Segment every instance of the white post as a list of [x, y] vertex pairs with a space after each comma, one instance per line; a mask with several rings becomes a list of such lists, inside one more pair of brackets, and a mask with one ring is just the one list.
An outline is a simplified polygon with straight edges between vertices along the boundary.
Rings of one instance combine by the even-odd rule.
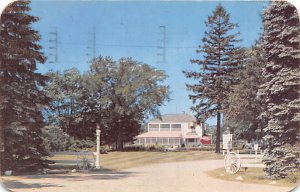
[[96, 169], [100, 169], [100, 136], [101, 132], [99, 124], [97, 124], [96, 134], [97, 138], [97, 146], [96, 157], [96, 161], [95, 163]]
[[257, 163], [257, 156], [258, 144], [254, 144], [255, 154], [255, 163]]

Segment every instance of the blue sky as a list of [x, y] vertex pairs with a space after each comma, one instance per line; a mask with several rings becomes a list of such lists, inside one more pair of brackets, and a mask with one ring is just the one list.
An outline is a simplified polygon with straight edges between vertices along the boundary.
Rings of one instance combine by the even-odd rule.
[[[85, 54], [92, 52], [87, 48], [90, 44], [88, 40], [91, 39], [91, 33], [95, 28], [96, 36], [96, 55], [110, 56], [117, 60], [121, 57], [131, 57], [136, 60], [146, 63], [159, 69], [164, 69], [169, 77], [165, 83], [171, 86], [171, 101], [161, 108], [162, 114], [182, 113], [183, 112], [190, 113], [189, 109], [192, 104], [188, 97], [188, 93], [185, 88], [185, 83], [192, 83], [192, 81], [186, 79], [182, 73], [183, 70], [198, 70], [197, 66], [190, 64], [190, 59], [200, 57], [196, 53], [197, 46], [201, 44], [201, 40], [206, 29], [204, 23], [215, 7], [220, 1], [118, 1], [45, 1], [41, 0], [31, 2], [31, 14], [40, 18], [40, 21], [34, 24], [34, 28], [40, 32], [42, 38], [40, 43], [46, 56], [50, 54], [49, 45], [49, 32], [57, 30], [58, 34], [58, 63], [48, 63], [38, 66], [39, 72], [46, 72], [49, 70], [63, 70], [75, 67], [82, 71], [86, 71], [89, 67], [88, 61], [91, 58]], [[258, 38], [262, 28], [261, 17], [262, 11], [267, 6], [267, 1], [224, 1], [222, 4], [230, 14], [231, 18], [231, 22], [239, 24], [240, 38], [243, 40], [240, 46], [251, 47]], [[159, 26], [166, 26], [166, 63], [157, 63], [162, 59], [157, 55], [160, 51], [157, 47], [161, 45], [160, 39], [162, 39]], [[215, 118], [211, 118], [206, 122], [210, 124], [215, 124]]]

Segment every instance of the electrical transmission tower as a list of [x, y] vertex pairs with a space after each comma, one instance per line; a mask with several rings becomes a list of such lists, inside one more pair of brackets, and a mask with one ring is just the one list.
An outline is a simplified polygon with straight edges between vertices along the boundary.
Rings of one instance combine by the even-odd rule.
[[56, 29], [55, 30], [49, 33], [49, 47], [50, 51], [49, 56], [49, 63], [58, 63], [58, 33]]
[[163, 37], [158, 41], [160, 42], [160, 46], [158, 46], [159, 52], [157, 55], [162, 59], [157, 62], [158, 63], [166, 63], [166, 45], [167, 41], [166, 32], [166, 26], [159, 26], [160, 31], [160, 35]]
[[88, 47], [87, 45], [88, 53], [86, 55], [90, 57], [92, 57], [92, 59], [95, 59], [96, 57], [96, 32], [94, 27], [93, 30], [93, 31], [89, 33], [89, 37], [90, 36], [88, 40]]

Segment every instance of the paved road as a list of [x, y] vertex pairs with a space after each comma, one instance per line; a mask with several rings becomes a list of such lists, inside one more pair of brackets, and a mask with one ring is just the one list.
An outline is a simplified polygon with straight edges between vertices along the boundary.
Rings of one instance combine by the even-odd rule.
[[286, 192], [292, 189], [288, 188], [278, 187], [268, 185], [246, 184], [244, 183], [224, 181], [207, 176], [205, 172], [223, 166], [223, 160], [210, 160], [208, 161], [202, 161], [184, 162], [161, 164], [157, 164], [131, 169], [121, 172], [95, 172], [87, 174], [74, 173], [65, 175], [45, 175], [37, 176], [15, 177], [8, 177], [4, 178], [6, 185], [11, 189], [16, 192], [40, 191], [45, 192], [63, 192], [67, 191], [74, 192], [142, 192], [224, 192], [280, 192]]

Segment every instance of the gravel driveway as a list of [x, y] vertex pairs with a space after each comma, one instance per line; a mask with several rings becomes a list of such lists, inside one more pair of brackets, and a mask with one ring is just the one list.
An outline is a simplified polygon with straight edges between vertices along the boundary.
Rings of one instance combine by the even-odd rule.
[[37, 192], [41, 191], [46, 192], [63, 192], [67, 191], [72, 192], [154, 192], [227, 192], [286, 192], [292, 189], [289, 188], [279, 187], [268, 185], [248, 184], [237, 182], [224, 181], [207, 176], [205, 172], [223, 166], [223, 160], [208, 160], [206, 161], [180, 162], [176, 163], [156, 164], [130, 169], [124, 171], [116, 172], [106, 171], [108, 172], [79, 173], [61, 174], [43, 175], [37, 176], [5, 177], [4, 180], [7, 187], [16, 192], [22, 192], [33, 191]]

